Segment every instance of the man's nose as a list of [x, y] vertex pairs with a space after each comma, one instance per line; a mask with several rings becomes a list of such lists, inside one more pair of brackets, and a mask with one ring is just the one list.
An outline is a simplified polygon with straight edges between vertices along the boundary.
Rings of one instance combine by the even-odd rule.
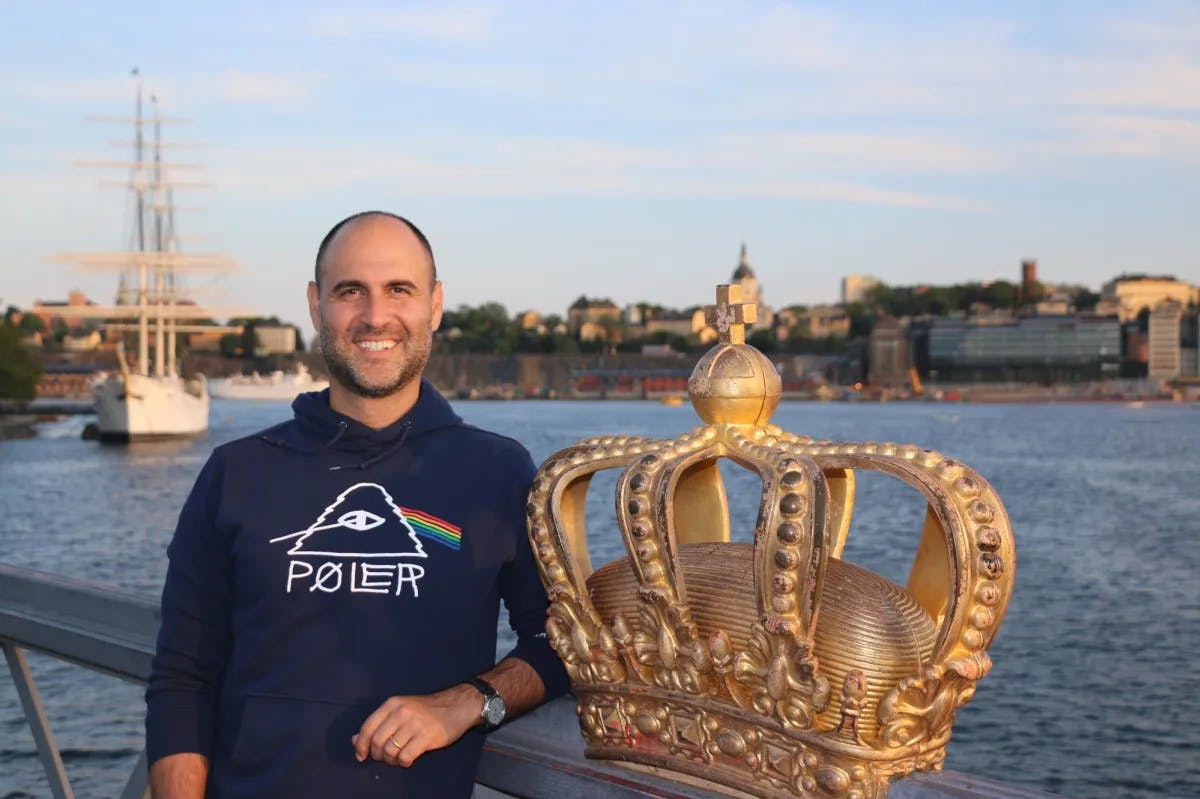
[[370, 294], [368, 298], [364, 313], [365, 320], [369, 326], [376, 329], [384, 327], [391, 321], [391, 312], [385, 297], [377, 294]]

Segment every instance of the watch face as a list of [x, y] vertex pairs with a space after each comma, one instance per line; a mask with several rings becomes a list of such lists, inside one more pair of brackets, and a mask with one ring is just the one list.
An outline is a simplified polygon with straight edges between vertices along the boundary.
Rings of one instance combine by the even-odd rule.
[[487, 723], [494, 726], [499, 724], [504, 720], [506, 709], [502, 698], [498, 696], [488, 698], [485, 702], [483, 714]]

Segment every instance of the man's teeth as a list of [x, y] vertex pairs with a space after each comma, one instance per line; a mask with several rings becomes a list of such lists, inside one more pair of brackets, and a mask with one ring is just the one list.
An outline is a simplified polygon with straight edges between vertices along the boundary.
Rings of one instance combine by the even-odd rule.
[[394, 341], [360, 341], [356, 344], [361, 348], [370, 351], [382, 351], [387, 350], [395, 346], [396, 342]]

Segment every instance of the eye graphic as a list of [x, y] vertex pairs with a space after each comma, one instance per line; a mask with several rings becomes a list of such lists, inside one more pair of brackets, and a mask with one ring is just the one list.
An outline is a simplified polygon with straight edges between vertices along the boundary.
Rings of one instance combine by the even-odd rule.
[[341, 526], [354, 530], [361, 531], [368, 530], [383, 524], [385, 520], [379, 516], [364, 510], [354, 510], [346, 513], [339, 517], [338, 521]]

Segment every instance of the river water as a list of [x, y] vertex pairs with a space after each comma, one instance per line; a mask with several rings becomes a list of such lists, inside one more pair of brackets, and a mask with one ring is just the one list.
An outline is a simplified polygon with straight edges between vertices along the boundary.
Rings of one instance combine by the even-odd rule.
[[[945, 767], [1075, 797], [1200, 797], [1200, 550], [1195, 543], [1200, 531], [1200, 406], [1151, 404], [962, 405], [936, 404], [783, 403], [772, 420], [787, 430], [823, 439], [910, 442], [966, 462], [991, 481], [1008, 508], [1018, 546], [1017, 580], [1009, 612], [990, 651], [996, 665], [971, 703], [959, 711]], [[41, 425], [37, 438], [0, 442], [0, 561], [157, 594], [165, 572], [165, 549], [181, 503], [213, 446], [271, 425], [290, 412], [285, 404], [213, 402], [211, 431], [200, 441], [108, 447], [79, 439], [86, 416]], [[117, 796], [141, 747], [141, 688], [33, 654], [29, 658], [77, 797]], [[456, 403], [456, 408], [469, 422], [519, 438], [540, 462], [562, 447], [590, 435], [621, 432], [671, 438], [699, 423], [691, 409], [648, 402], [552, 402]], [[888, 477], [863, 474], [846, 558], [903, 583], [920, 533], [924, 505], [914, 491]], [[0, 676], [0, 798], [50, 795], [12, 684]], [[596, 564], [614, 558], [622, 547], [611, 516], [613, 478], [600, 476], [589, 500], [589, 545]], [[733, 465], [726, 471], [735, 539], [750, 540], [758, 501], [757, 482]]]

